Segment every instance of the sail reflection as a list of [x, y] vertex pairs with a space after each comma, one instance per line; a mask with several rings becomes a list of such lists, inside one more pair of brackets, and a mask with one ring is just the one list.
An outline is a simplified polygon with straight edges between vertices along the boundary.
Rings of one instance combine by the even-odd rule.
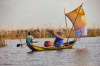
[[75, 56], [74, 54], [75, 64], [77, 64], [77, 66], [90, 66], [89, 59], [88, 55], [89, 57], [89, 50], [87, 49], [76, 49]]

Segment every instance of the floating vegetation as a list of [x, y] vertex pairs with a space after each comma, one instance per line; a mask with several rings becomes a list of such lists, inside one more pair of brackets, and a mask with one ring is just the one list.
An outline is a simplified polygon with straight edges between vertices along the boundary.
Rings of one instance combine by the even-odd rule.
[[7, 45], [4, 38], [0, 35], [0, 46], [6, 46]]
[[4, 35], [6, 31], [4, 30], [0, 30], [0, 48], [2, 46], [6, 46], [7, 45], [6, 42]]

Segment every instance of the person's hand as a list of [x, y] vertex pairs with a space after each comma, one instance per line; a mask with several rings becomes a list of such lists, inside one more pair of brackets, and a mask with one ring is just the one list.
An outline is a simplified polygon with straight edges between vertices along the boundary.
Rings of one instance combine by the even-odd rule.
[[36, 44], [38, 41], [35, 41]]
[[59, 44], [57, 41], [56, 44]]

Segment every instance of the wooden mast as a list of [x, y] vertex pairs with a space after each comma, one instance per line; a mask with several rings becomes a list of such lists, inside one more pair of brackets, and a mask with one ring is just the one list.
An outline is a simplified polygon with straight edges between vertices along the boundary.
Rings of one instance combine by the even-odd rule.
[[[67, 22], [65, 12], [65, 7], [64, 9], [64, 13], [65, 17], [66, 29], [66, 33], [68, 33], [67, 28]], [[67, 40], [68, 44], [69, 46], [69, 40]]]
[[67, 31], [67, 22], [65, 12], [65, 7], [64, 9], [64, 13], [65, 17], [66, 29]]

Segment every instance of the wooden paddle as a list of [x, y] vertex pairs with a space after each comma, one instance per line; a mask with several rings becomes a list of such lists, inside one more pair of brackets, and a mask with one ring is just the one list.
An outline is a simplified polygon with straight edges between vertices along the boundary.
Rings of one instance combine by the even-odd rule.
[[[28, 43], [23, 43], [22, 45], [22, 39], [20, 39], [21, 44], [18, 44], [15, 46], [20, 47], [20, 45], [22, 49], [23, 45], [27, 44]], [[32, 42], [35, 43], [40, 42], [38, 41], [34, 41], [36, 42]]]
[[22, 39], [20, 39], [20, 43], [22, 44], [17, 44], [16, 46], [18, 47], [22, 46], [20, 47], [22, 48], [24, 44], [26, 44], [25, 42], [23, 45], [22, 43]]
[[[19, 47], [21, 47], [19, 46], [24, 47], [22, 46], [28, 43], [25, 43], [21, 44], [23, 43], [20, 44], [20, 43], [15, 46]], [[38, 42], [38, 41], [37, 40], [37, 42]]]
[[20, 47], [20, 46], [23, 47], [21, 46], [27, 43], [25, 43], [23, 44], [18, 44], [15, 46]]

